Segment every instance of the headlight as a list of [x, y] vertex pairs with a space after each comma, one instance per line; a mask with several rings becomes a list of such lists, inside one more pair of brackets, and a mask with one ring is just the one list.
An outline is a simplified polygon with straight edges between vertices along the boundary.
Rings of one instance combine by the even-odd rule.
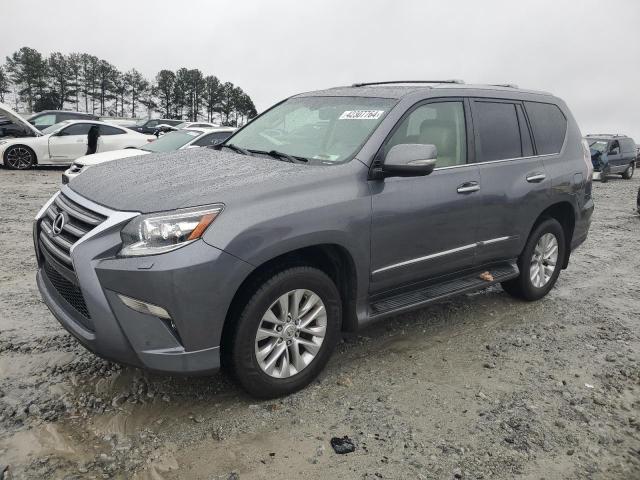
[[0, 141], [0, 145], [2, 145], [8, 143], [8, 141], [6, 140], [2, 141]]
[[119, 254], [123, 256], [135, 256], [161, 254], [180, 248], [202, 237], [207, 228], [223, 210], [224, 205], [219, 204], [209, 206], [184, 209], [169, 212], [141, 215], [131, 220], [121, 232], [123, 246]]

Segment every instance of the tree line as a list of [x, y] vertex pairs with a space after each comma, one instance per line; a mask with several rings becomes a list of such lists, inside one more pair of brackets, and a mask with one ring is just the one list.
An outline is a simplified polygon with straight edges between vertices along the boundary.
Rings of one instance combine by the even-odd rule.
[[0, 103], [12, 93], [16, 108], [23, 107], [32, 112], [67, 109], [87, 112], [102, 116], [131, 117], [146, 117], [150, 111], [158, 112], [162, 117], [195, 121], [205, 119], [210, 122], [216, 120], [225, 125], [241, 125], [257, 114], [253, 101], [242, 89], [229, 82], [222, 82], [214, 75], [205, 75], [198, 69], [181, 68], [175, 71], [163, 69], [150, 81], [134, 68], [126, 72], [121, 71], [109, 62], [87, 53], [74, 53], [66, 54], [55, 52], [46, 57], [33, 48], [23, 47], [6, 58], [6, 63], [0, 66]]

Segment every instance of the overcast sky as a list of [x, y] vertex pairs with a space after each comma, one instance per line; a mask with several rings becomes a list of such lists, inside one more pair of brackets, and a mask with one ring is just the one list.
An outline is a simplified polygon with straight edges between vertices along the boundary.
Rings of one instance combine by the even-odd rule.
[[632, 135], [640, 144], [640, 0], [579, 1], [559, 0], [502, 1], [450, 0], [433, 2], [424, 0], [239, 0], [223, 2], [208, 0], [165, 0], [96, 2], [83, 0], [1, 0], [0, 59], [25, 45], [47, 54], [53, 51], [91, 53], [109, 61], [123, 71], [135, 67], [151, 79], [159, 69], [196, 68], [242, 87], [254, 100], [259, 111], [285, 97], [301, 91], [372, 80], [458, 78], [470, 83], [515, 83], [522, 87], [549, 91], [565, 99], [585, 133], [617, 132]]

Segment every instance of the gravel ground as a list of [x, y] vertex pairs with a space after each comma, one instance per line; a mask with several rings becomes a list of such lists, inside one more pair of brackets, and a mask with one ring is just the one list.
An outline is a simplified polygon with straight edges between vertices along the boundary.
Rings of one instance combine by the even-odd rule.
[[[640, 479], [640, 219], [633, 209], [640, 178], [594, 184], [596, 209], [589, 239], [573, 256], [569, 269], [563, 272], [555, 289], [543, 300], [533, 304], [516, 301], [495, 287], [394, 318], [343, 340], [321, 378], [305, 390], [282, 400], [261, 402], [251, 399], [221, 375], [204, 378], [180, 378], [155, 375], [103, 361], [83, 349], [62, 329], [41, 301], [34, 280], [35, 263], [31, 238], [31, 220], [45, 200], [57, 189], [61, 171], [40, 169], [26, 172], [0, 171], [0, 246], [0, 473], [7, 464], [13, 478], [224, 479], [301, 478], [415, 478], [556, 479]], [[336, 455], [329, 440], [347, 435], [357, 447], [353, 453]]]

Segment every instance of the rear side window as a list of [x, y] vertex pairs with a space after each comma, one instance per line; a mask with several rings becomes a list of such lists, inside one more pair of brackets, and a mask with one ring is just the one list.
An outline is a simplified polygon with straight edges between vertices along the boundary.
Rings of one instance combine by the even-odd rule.
[[563, 145], [567, 127], [567, 120], [561, 111], [556, 105], [552, 104], [533, 102], [525, 102], [525, 106], [532, 128], [538, 155], [559, 153]]
[[93, 124], [87, 123], [78, 123], [70, 126], [62, 130], [59, 134], [60, 136], [79, 135], [87, 135], [89, 131]]
[[478, 147], [478, 161], [482, 162], [522, 157], [522, 150], [520, 130], [517, 113], [516, 105], [511, 103], [474, 101], [475, 124]]
[[622, 148], [624, 153], [635, 153], [636, 149], [636, 147], [635, 143], [632, 139], [628, 138], [626, 139], [621, 140]]
[[118, 128], [110, 126], [104, 125], [100, 125], [100, 135], [104, 136], [105, 135], [119, 135], [125, 133], [124, 131]]

